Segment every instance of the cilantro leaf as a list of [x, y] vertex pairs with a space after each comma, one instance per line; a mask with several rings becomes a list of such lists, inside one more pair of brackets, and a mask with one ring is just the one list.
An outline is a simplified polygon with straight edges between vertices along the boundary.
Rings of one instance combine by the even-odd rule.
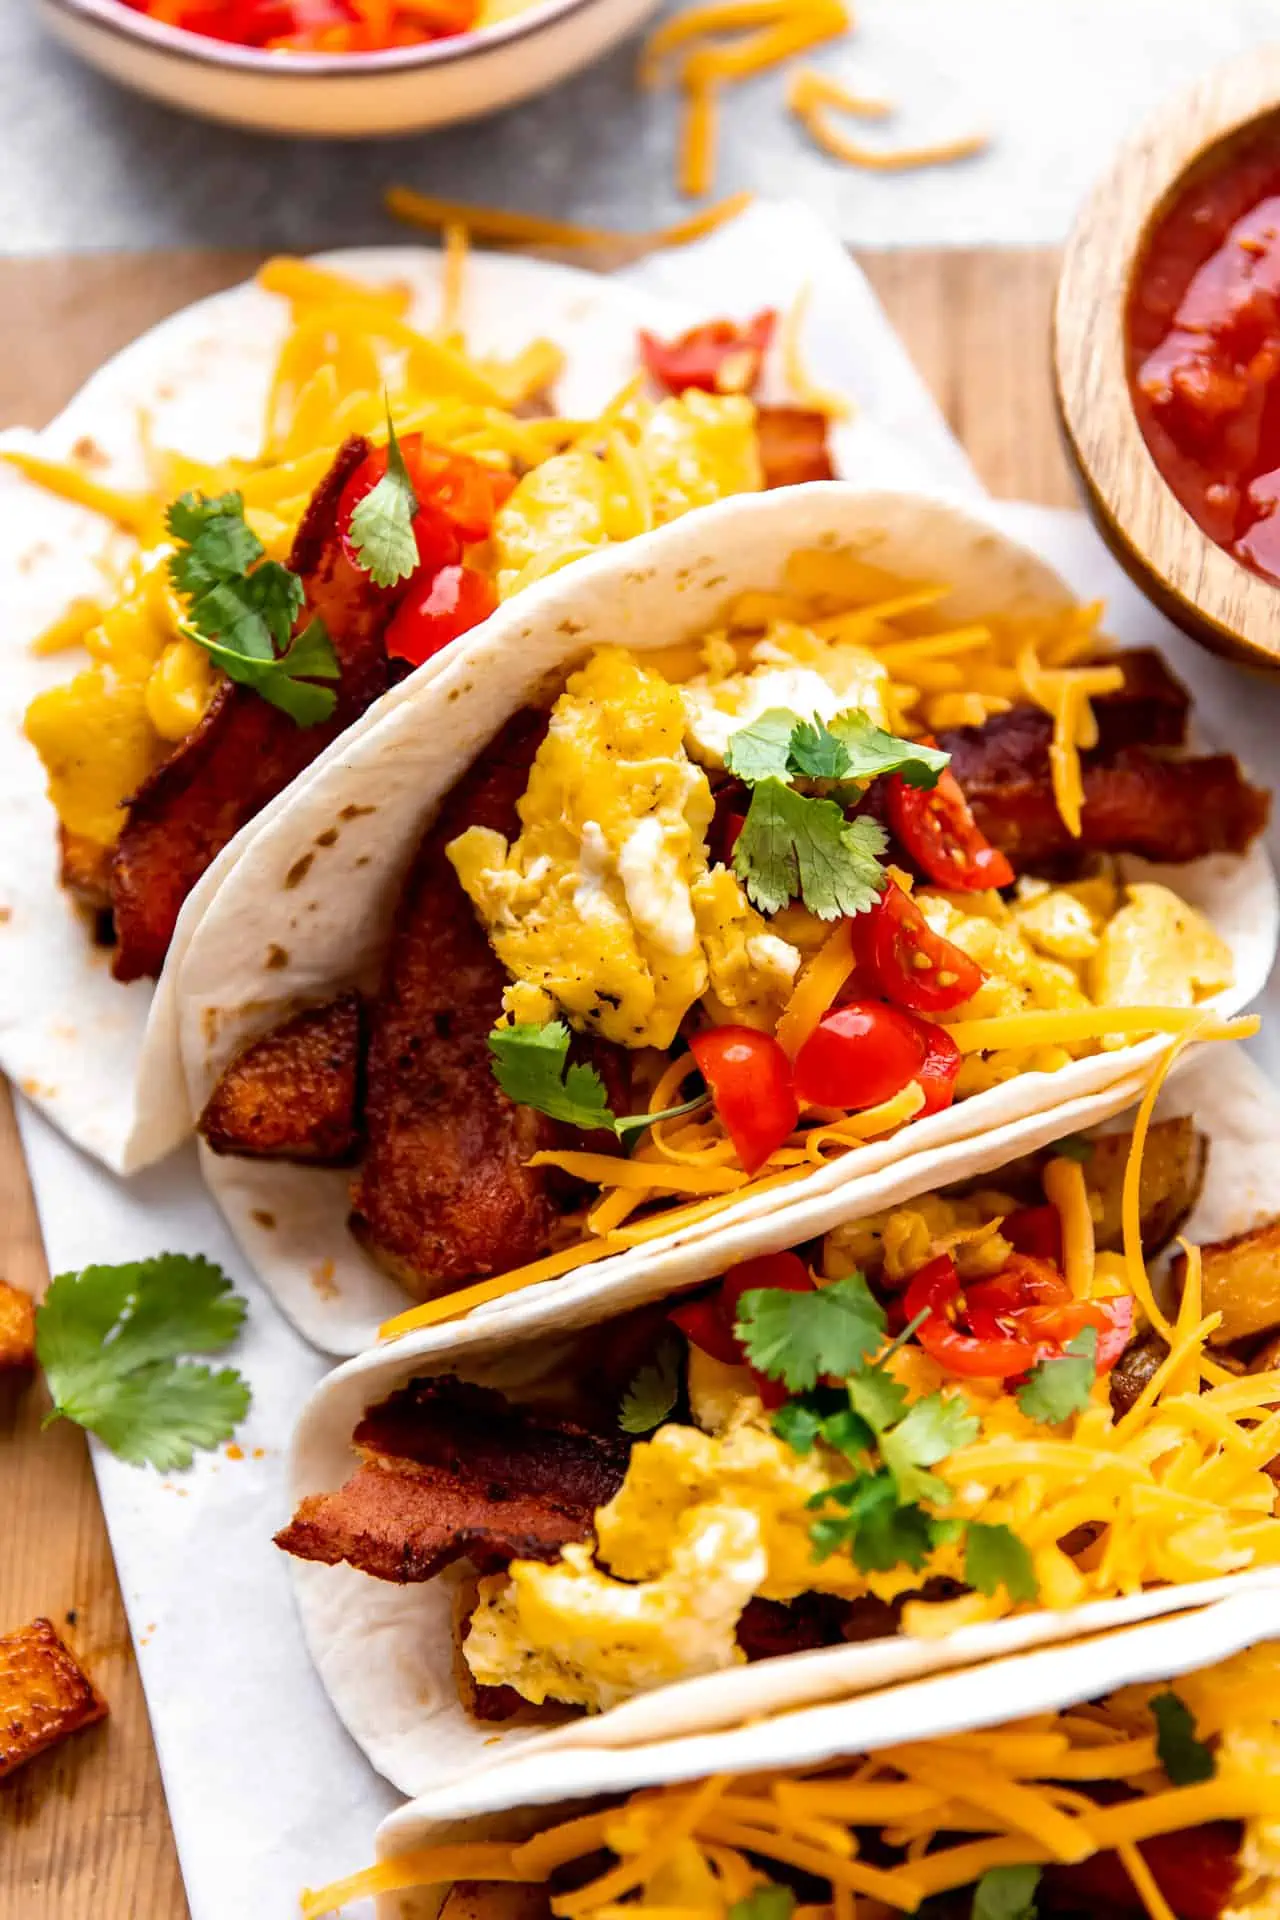
[[180, 631], [212, 656], [230, 679], [253, 690], [291, 716], [299, 726], [310, 726], [330, 717], [336, 707], [336, 692], [312, 683], [340, 678], [340, 667], [323, 621], [316, 616], [295, 640], [291, 636], [306, 599], [301, 579], [280, 563], [266, 559], [264, 547], [245, 520], [242, 495], [232, 492], [210, 499], [190, 491], [169, 505], [165, 525], [178, 546], [167, 562], [171, 583], [188, 605]]
[[1086, 1135], [1072, 1134], [1053, 1142], [1048, 1151], [1054, 1156], [1071, 1159], [1086, 1165], [1095, 1152], [1095, 1142]]
[[728, 1909], [726, 1920], [789, 1920], [796, 1904], [795, 1895], [790, 1888], [774, 1883], [769, 1883], [755, 1888], [748, 1895], [732, 1904]]
[[588, 1064], [568, 1064], [571, 1035], [566, 1023], [557, 1020], [544, 1023], [497, 1023], [487, 1037], [495, 1079], [510, 1099], [584, 1131], [609, 1129], [622, 1140], [656, 1122], [696, 1111], [709, 1103], [705, 1092], [677, 1106], [654, 1113], [615, 1116], [608, 1106], [606, 1089], [599, 1073]]
[[1016, 1396], [1019, 1409], [1029, 1418], [1043, 1424], [1059, 1424], [1088, 1406], [1097, 1371], [1097, 1329], [1087, 1327], [1066, 1344], [1062, 1356], [1042, 1360], [1033, 1367]]
[[56, 1276], [36, 1314], [36, 1348], [54, 1405], [48, 1419], [67, 1418], [97, 1434], [120, 1458], [165, 1469], [189, 1466], [193, 1448], [211, 1448], [230, 1436], [249, 1406], [249, 1387], [234, 1369], [213, 1372], [183, 1356], [220, 1351], [238, 1336], [247, 1308], [219, 1267], [200, 1257], [166, 1253], [151, 1259], [113, 1266], [99, 1265]]
[[915, 1402], [895, 1427], [879, 1436], [880, 1454], [892, 1473], [903, 1501], [930, 1500], [943, 1503], [950, 1497], [950, 1487], [927, 1469], [973, 1440], [981, 1428], [978, 1418], [967, 1411], [958, 1397], [934, 1393]]
[[825, 1515], [813, 1523], [810, 1533], [814, 1557], [818, 1562], [847, 1547], [856, 1566], [864, 1572], [891, 1570], [902, 1563], [917, 1571], [925, 1565], [934, 1544], [932, 1519], [920, 1505], [901, 1503], [893, 1474], [884, 1468], [830, 1489], [815, 1497], [809, 1504], [834, 1503], [845, 1508], [842, 1513]]
[[770, 1378], [779, 1379], [793, 1392], [807, 1392], [825, 1375], [843, 1376], [856, 1371], [884, 1337], [885, 1315], [861, 1273], [857, 1272], [813, 1292], [795, 1293], [779, 1289], [752, 1289], [739, 1299], [735, 1331], [749, 1363]]
[[1149, 1704], [1157, 1725], [1157, 1750], [1160, 1761], [1171, 1783], [1179, 1787], [1202, 1783], [1216, 1774], [1216, 1760], [1210, 1747], [1198, 1737], [1194, 1718], [1184, 1701], [1171, 1689], [1152, 1697]]
[[799, 897], [815, 916], [827, 920], [868, 911], [883, 890], [886, 878], [878, 860], [887, 848], [887, 836], [878, 822], [866, 816], [848, 820], [836, 801], [802, 796], [774, 775], [754, 785], [748, 814], [734, 847], [733, 866], [754, 905], [767, 915], [780, 911], [792, 898]]
[[970, 1920], [1034, 1920], [1037, 1912], [1035, 1898], [1042, 1871], [1040, 1867], [1028, 1864], [1000, 1866], [987, 1870], [975, 1886]]
[[386, 470], [375, 486], [359, 502], [351, 515], [349, 537], [360, 564], [377, 587], [388, 588], [409, 577], [419, 564], [419, 553], [413, 525], [419, 502], [398, 441], [388, 407], [387, 418], [388, 437]]
[[557, 1020], [541, 1024], [496, 1025], [487, 1039], [499, 1087], [516, 1103], [531, 1107], [565, 1123], [587, 1131], [613, 1125], [604, 1083], [598, 1072], [590, 1066], [567, 1064], [571, 1037], [566, 1023]]
[[679, 1393], [682, 1344], [674, 1334], [667, 1334], [659, 1342], [651, 1358], [637, 1370], [623, 1394], [618, 1420], [619, 1427], [629, 1434], [644, 1434], [658, 1427], [674, 1409]]
[[847, 1384], [850, 1405], [876, 1436], [880, 1436], [902, 1418], [908, 1399], [906, 1389], [878, 1365], [854, 1375]]
[[773, 708], [763, 712], [752, 722], [736, 731], [728, 742], [725, 751], [726, 768], [746, 784], [753, 785], [770, 777], [790, 783], [790, 752], [793, 733], [797, 725], [797, 715], [786, 709]]
[[890, 773], [897, 773], [907, 785], [932, 789], [949, 763], [950, 755], [938, 748], [896, 736], [875, 725], [864, 711], [852, 708], [836, 716], [830, 723], [829, 734], [843, 750], [846, 764], [840, 777], [862, 782]]
[[1003, 1584], [1011, 1602], [1033, 1602], [1038, 1596], [1038, 1584], [1030, 1554], [1024, 1543], [1007, 1526], [971, 1522], [967, 1530], [965, 1541], [964, 1576], [969, 1585], [990, 1597]]
[[797, 721], [790, 741], [789, 765], [792, 772], [808, 778], [838, 780], [847, 774], [850, 764], [849, 752], [837, 737], [815, 714], [813, 722]]

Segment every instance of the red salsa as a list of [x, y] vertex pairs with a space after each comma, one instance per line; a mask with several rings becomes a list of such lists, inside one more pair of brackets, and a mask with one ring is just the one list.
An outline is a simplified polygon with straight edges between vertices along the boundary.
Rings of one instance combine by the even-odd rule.
[[1254, 571], [1280, 584], [1280, 312], [1280, 136], [1272, 135], [1220, 158], [1185, 187], [1156, 226], [1136, 269], [1127, 312], [1128, 378], [1139, 423], [1158, 467], [1180, 503], [1210, 538]]

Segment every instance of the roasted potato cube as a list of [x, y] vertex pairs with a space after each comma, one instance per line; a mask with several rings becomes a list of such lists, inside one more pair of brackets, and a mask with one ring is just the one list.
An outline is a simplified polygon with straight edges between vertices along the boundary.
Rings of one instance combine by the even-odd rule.
[[[1228, 1346], [1280, 1328], [1280, 1221], [1276, 1219], [1234, 1237], [1202, 1246], [1203, 1313], [1222, 1313], [1222, 1322], [1210, 1338], [1212, 1346]], [[1185, 1256], [1179, 1254], [1172, 1269], [1175, 1286], [1180, 1290], [1185, 1276]]]
[[[1196, 1203], [1203, 1183], [1209, 1145], [1190, 1117], [1182, 1116], [1155, 1123], [1149, 1130], [1144, 1149], [1140, 1186], [1141, 1239], [1145, 1256], [1150, 1260], [1167, 1245]], [[1098, 1136], [1084, 1168], [1087, 1189], [1095, 1201], [1095, 1245], [1101, 1250], [1116, 1251], [1122, 1246], [1122, 1198], [1124, 1178], [1132, 1142], [1131, 1131]]]
[[459, 1881], [454, 1883], [440, 1910], [439, 1920], [550, 1920], [550, 1893], [545, 1883], [533, 1884], [481, 1881]]
[[215, 1154], [278, 1159], [313, 1165], [341, 1165], [352, 1161], [358, 1148], [363, 1015], [359, 995], [350, 992], [326, 1004], [304, 1010], [249, 1044], [230, 1063], [212, 1093], [199, 1122], [199, 1130]]
[[28, 1293], [0, 1279], [0, 1372], [31, 1370], [35, 1361], [35, 1324], [34, 1301]]
[[47, 1619], [39, 1618], [0, 1638], [0, 1779], [69, 1735], [105, 1717], [108, 1707]]

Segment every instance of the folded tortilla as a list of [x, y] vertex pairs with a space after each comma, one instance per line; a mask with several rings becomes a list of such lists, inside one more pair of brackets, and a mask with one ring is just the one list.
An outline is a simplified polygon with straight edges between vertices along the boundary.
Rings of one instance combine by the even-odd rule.
[[[478, 635], [453, 648], [436, 676], [343, 742], [255, 837], [251, 855], [222, 886], [183, 962], [178, 992], [181, 1042], [193, 1121], [235, 1053], [297, 1009], [376, 982], [407, 863], [442, 800], [513, 713], [554, 689], [591, 646], [608, 641], [644, 653], [702, 636], [746, 589], [778, 590], [795, 552], [848, 553], [906, 585], [948, 583], [938, 616], [958, 623], [998, 615], [1024, 619], [1071, 604], [1067, 586], [1034, 554], [993, 529], [975, 511], [923, 496], [867, 492], [837, 481], [726, 501], [551, 578], [502, 608]], [[1020, 1126], [1044, 1139], [1064, 1130], [1055, 1112], [1091, 1100], [1090, 1121], [1120, 1110], [1166, 1042], [1158, 1037], [1076, 1061], [1056, 1073], [1028, 1072], [829, 1162], [779, 1193], [747, 1190], [717, 1215], [550, 1283], [558, 1299], [625, 1297], [653, 1261], [676, 1282], [706, 1276], [736, 1258], [789, 1245], [875, 1203], [873, 1181], [910, 1161], [919, 1192], [942, 1151]], [[363, 1252], [347, 1230], [348, 1174], [205, 1153], [205, 1175], [245, 1253], [300, 1331], [330, 1353], [354, 1353], [376, 1337], [379, 1324], [409, 1304], [403, 1289]], [[1242, 857], [1216, 856], [1169, 869], [1122, 862], [1127, 877], [1158, 877], [1207, 916], [1234, 954], [1235, 984], [1205, 1006], [1226, 1014], [1250, 1002], [1271, 970], [1279, 912], [1273, 872], [1258, 844]]]
[[[884, 1638], [759, 1661], [641, 1693], [600, 1715], [571, 1717], [550, 1733], [527, 1725], [480, 1723], [469, 1716], [458, 1695], [454, 1621], [457, 1593], [471, 1578], [464, 1564], [421, 1584], [394, 1585], [347, 1567], [290, 1559], [303, 1628], [321, 1679], [345, 1725], [378, 1770], [406, 1793], [431, 1792], [462, 1770], [524, 1747], [608, 1747], [667, 1740], [903, 1681], [919, 1675], [1202, 1605], [1216, 1597], [1264, 1585], [1275, 1598], [1280, 1572], [1272, 1568], [1182, 1587], [1157, 1588], [1064, 1611], [1033, 1610], [962, 1628], [943, 1639]], [[365, 1409], [414, 1379], [447, 1373], [524, 1398], [543, 1398], [564, 1372], [576, 1331], [619, 1310], [617, 1297], [585, 1299], [539, 1287], [505, 1311], [406, 1336], [341, 1365], [316, 1389], [301, 1415], [291, 1456], [290, 1503], [340, 1487], [353, 1471], [352, 1432]], [[1209, 1143], [1206, 1178], [1182, 1232], [1195, 1243], [1243, 1232], [1280, 1213], [1274, 1142], [1280, 1130], [1280, 1099], [1239, 1048], [1207, 1050], [1160, 1096], [1156, 1117], [1190, 1113]], [[909, 1178], [904, 1167], [880, 1181], [871, 1205], [849, 1205], [841, 1217], [849, 1220], [999, 1166], [986, 1141], [980, 1151], [952, 1149]], [[665, 1299], [708, 1271], [674, 1277], [669, 1262], [653, 1262], [628, 1292], [628, 1306]], [[1030, 1135], [1015, 1127], [1005, 1134], [1003, 1160], [1025, 1152]], [[1078, 1131], [1080, 1117], [1059, 1109], [1058, 1132]]]

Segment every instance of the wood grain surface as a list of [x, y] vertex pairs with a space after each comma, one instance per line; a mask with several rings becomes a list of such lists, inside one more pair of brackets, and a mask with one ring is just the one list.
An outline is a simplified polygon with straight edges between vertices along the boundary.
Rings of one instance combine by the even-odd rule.
[[[17, 1394], [0, 1387], [0, 1632], [41, 1612], [51, 1617], [86, 1661], [111, 1706], [110, 1720], [27, 1767], [0, 1787], [0, 1920], [182, 1920], [187, 1913], [142, 1696], [85, 1446], [78, 1431], [65, 1425], [39, 1431], [47, 1401], [37, 1385]], [[1057, 435], [1049, 375], [1049, 319], [1057, 258], [1049, 252], [991, 251], [865, 255], [862, 262], [927, 382], [992, 492], [1052, 504], [1075, 504]], [[43, 425], [95, 367], [144, 328], [183, 304], [243, 277], [256, 263], [248, 254], [188, 252], [0, 261], [0, 424]], [[7, 1092], [0, 1085], [0, 1275], [39, 1293], [47, 1270]]]

